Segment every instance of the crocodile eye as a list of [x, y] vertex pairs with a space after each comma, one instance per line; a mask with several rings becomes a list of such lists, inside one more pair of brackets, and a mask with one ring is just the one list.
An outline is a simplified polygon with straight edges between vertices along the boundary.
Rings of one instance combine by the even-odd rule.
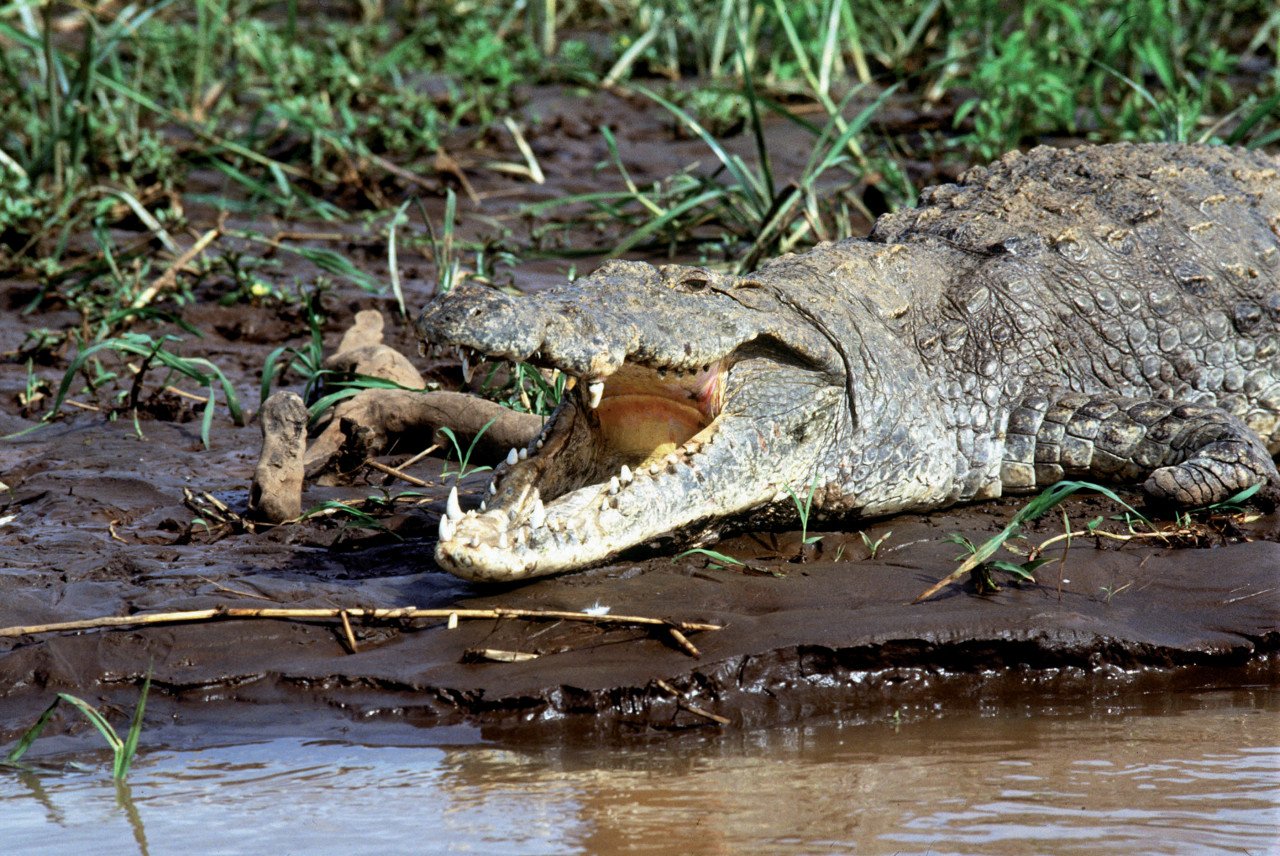
[[710, 278], [704, 275], [692, 274], [681, 279], [679, 284], [684, 291], [691, 293], [698, 293], [706, 291], [710, 284]]

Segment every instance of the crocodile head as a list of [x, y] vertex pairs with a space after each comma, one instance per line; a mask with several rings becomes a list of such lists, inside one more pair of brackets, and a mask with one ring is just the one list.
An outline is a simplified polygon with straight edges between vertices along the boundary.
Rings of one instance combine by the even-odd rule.
[[784, 294], [758, 281], [732, 278], [695, 268], [612, 261], [582, 280], [532, 295], [513, 297], [489, 288], [463, 286], [431, 302], [418, 320], [421, 334], [428, 343], [461, 348], [464, 355], [523, 361], [566, 372], [572, 383], [535, 441], [496, 468], [484, 509], [463, 513], [453, 496], [441, 521], [436, 558], [442, 567], [468, 580], [507, 581], [562, 572], [604, 562], [628, 548], [673, 536], [687, 544], [720, 527], [726, 518], [770, 506], [790, 506], [788, 487], [803, 495], [851, 420], [845, 365], [820, 324], [799, 323]]

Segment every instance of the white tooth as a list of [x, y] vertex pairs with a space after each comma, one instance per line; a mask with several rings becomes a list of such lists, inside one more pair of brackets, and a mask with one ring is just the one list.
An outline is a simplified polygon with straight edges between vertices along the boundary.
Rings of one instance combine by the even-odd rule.
[[542, 528], [546, 522], [545, 507], [540, 499], [535, 499], [532, 510], [529, 517], [529, 522], [531, 527], [536, 530]]
[[465, 351], [460, 354], [461, 360], [461, 370], [464, 383], [470, 384], [474, 373], [474, 369]]
[[536, 449], [541, 450], [544, 446], [544, 440], [541, 438], [539, 438], [536, 443]]
[[467, 511], [465, 515], [468, 518], [476, 518], [478, 513], [473, 509]]
[[613, 476], [610, 480], [608, 490], [611, 495], [617, 494], [620, 489], [620, 481], [617, 476]]
[[487, 511], [487, 502], [482, 500], [479, 507], [480, 511], [483, 512]]
[[590, 382], [588, 386], [589, 400], [589, 406], [593, 409], [598, 408], [602, 398], [604, 387], [604, 382], [600, 380]]
[[449, 519], [447, 515], [441, 515], [439, 525], [439, 541], [446, 542], [452, 539], [456, 529], [454, 523]]
[[518, 451], [513, 447], [510, 450], [506, 458], [506, 462], [508, 466], [515, 466], [519, 459]]
[[628, 484], [632, 481], [633, 477], [631, 470], [627, 465], [623, 464], [620, 471], [619, 477], [622, 484]]
[[461, 519], [463, 515], [460, 505], [456, 484], [451, 490], [446, 505], [446, 512], [449, 519], [455, 522]]
[[488, 486], [488, 492], [490, 496], [496, 496], [498, 490], [495, 482], [491, 482]]
[[518, 460], [526, 460], [528, 456], [527, 448], [521, 448], [518, 453]]
[[498, 549], [505, 550], [509, 548], [509, 540], [506, 531], [499, 532], [498, 543]]

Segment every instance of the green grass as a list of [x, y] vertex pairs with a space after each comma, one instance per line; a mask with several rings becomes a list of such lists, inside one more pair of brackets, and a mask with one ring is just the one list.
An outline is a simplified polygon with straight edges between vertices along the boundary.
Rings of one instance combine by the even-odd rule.
[[[507, 287], [505, 270], [522, 256], [666, 253], [741, 273], [770, 257], [860, 229], [881, 210], [914, 202], [917, 182], [1043, 140], [1204, 140], [1254, 146], [1280, 143], [1280, 9], [1268, 0], [1033, 0], [1015, 7], [986, 0], [823, 0], [803, 5], [772, 0], [670, 0], [483, 4], [421, 0], [387, 7], [288, 4], [282, 13], [247, 0], [199, 0], [91, 8], [13, 0], [0, 5], [0, 86], [17, 96], [0, 102], [0, 275], [35, 284], [24, 312], [71, 308], [80, 320], [56, 330], [33, 330], [11, 360], [90, 352], [76, 367], [91, 385], [112, 382], [103, 351], [131, 354], [180, 372], [210, 391], [205, 433], [215, 406], [239, 406], [208, 365], [165, 363], [187, 306], [202, 300], [306, 309], [316, 277], [396, 300], [401, 315], [412, 316], [399, 274], [408, 256], [427, 259], [438, 292], [467, 280]], [[543, 181], [549, 137], [528, 87], [555, 83], [571, 94], [615, 93], [641, 100], [705, 150], [700, 164], [643, 179], [631, 170], [627, 139], [607, 109], [598, 137], [605, 153], [595, 191], [527, 206], [476, 201], [462, 174], [486, 171], [533, 184]], [[162, 278], [208, 223], [209, 207], [261, 224], [267, 218], [323, 223], [385, 246], [386, 270], [352, 254], [344, 241], [270, 237], [251, 228], [230, 227], [167, 282]], [[320, 388], [319, 345], [313, 328], [307, 343], [273, 352], [264, 371], [262, 393], [287, 377]], [[519, 366], [495, 399], [544, 413], [560, 397], [554, 381]], [[769, 125], [792, 122], [804, 141], [802, 152], [771, 152]], [[532, 221], [528, 238], [510, 224], [521, 217]]]
[[67, 693], [58, 693], [55, 698], [28, 730], [21, 735], [15, 745], [5, 757], [0, 760], [0, 765], [22, 768], [21, 760], [34, 742], [42, 733], [59, 706], [66, 705], [82, 714], [102, 737], [112, 752], [112, 775], [115, 780], [121, 781], [126, 778], [137, 753], [147, 699], [151, 684], [151, 675], [149, 670], [143, 684], [127, 731], [122, 738], [107, 719], [105, 715], [81, 698]]
[[[1017, 580], [1034, 582], [1034, 571], [1048, 559], [1038, 558], [1023, 562], [1015, 562], [993, 558], [1006, 543], [1020, 535], [1025, 525], [1037, 519], [1059, 505], [1072, 495], [1081, 492], [1096, 492], [1121, 506], [1137, 520], [1149, 526], [1147, 519], [1108, 487], [1087, 481], [1064, 480], [1051, 485], [1020, 508], [1000, 532], [978, 545], [973, 544], [962, 536], [952, 535], [949, 539], [965, 548], [962, 562], [956, 570], [918, 597], [917, 601], [925, 599], [949, 583], [957, 581], [968, 575], [974, 575], [980, 591], [998, 590], [992, 573], [1000, 571]], [[1096, 518], [1086, 527], [1085, 535], [1102, 522], [1102, 518]]]

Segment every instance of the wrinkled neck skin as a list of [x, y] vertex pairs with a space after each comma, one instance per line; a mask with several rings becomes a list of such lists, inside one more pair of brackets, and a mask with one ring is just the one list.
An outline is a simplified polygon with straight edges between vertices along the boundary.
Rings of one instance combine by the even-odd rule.
[[[937, 503], [953, 493], [955, 444], [948, 441], [940, 404], [913, 347], [897, 328], [908, 307], [912, 289], [894, 290], [877, 281], [876, 250], [862, 241], [848, 241], [821, 254], [783, 257], [750, 276], [732, 279], [698, 269], [614, 262], [585, 280], [541, 294], [514, 299], [487, 289], [458, 290], [429, 305], [418, 323], [427, 341], [560, 368], [578, 380], [527, 452], [496, 468], [486, 507], [464, 513], [454, 499], [443, 519], [436, 557], [442, 567], [466, 579], [505, 582], [575, 570], [611, 560], [634, 546], [696, 542], [748, 520], [792, 518], [814, 485], [813, 513], [820, 517], [879, 515]], [[666, 402], [680, 424], [688, 411], [702, 407], [705, 420], [665, 437], [656, 427], [635, 428]], [[648, 395], [620, 421], [612, 414], [648, 381], [663, 394]], [[618, 436], [638, 430], [644, 442]]]
[[[883, 246], [852, 238], [820, 253], [783, 257], [750, 276], [782, 296], [783, 312], [790, 311], [793, 323], [815, 326], [827, 335], [842, 364], [839, 377], [828, 379], [829, 388], [844, 385], [837, 413], [827, 416], [831, 424], [808, 470], [795, 484], [808, 488], [815, 473], [819, 476], [812, 506], [819, 517], [834, 519], [874, 517], [935, 505], [955, 496], [956, 454], [937, 383], [910, 343], [914, 340], [905, 326], [920, 301], [937, 292], [936, 278], [952, 275], [940, 261], [932, 265], [918, 253], [910, 266], [900, 265]], [[795, 505], [786, 492], [774, 502]]]

